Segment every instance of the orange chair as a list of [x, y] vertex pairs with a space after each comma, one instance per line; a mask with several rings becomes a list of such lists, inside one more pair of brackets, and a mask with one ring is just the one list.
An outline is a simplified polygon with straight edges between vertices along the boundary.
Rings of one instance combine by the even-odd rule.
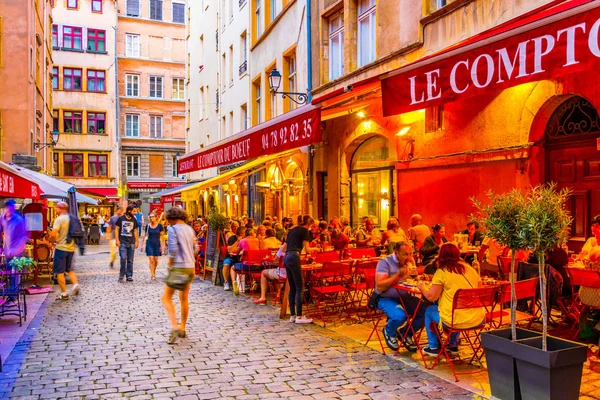
[[311, 297], [314, 299], [316, 311], [326, 327], [325, 315], [330, 315], [340, 317], [342, 312], [348, 313], [349, 294], [350, 290], [347, 286], [351, 282], [352, 278], [351, 272], [352, 262], [343, 261], [339, 262], [328, 262], [324, 264], [322, 270], [311, 274], [309, 282]]
[[[500, 279], [509, 281], [511, 272], [511, 257], [503, 256], [498, 256], [497, 259], [499, 270], [499, 275]], [[517, 275], [518, 265], [518, 260], [515, 260], [516, 265], [515, 266], [515, 275]]]
[[[535, 310], [536, 304], [537, 289], [539, 281], [539, 276], [531, 279], [515, 282], [515, 288], [516, 300], [522, 300], [531, 299], [529, 313], [516, 311], [515, 323], [527, 321], [527, 330], [531, 327], [532, 322], [536, 319], [536, 314]], [[487, 313], [486, 318], [489, 324], [495, 328], [499, 328], [503, 326], [511, 324], [511, 310], [510, 306], [511, 298], [511, 284], [505, 284], [500, 287], [500, 298], [499, 302], [501, 305], [500, 310], [491, 313]], [[509, 307], [502, 309], [502, 305], [508, 303]]]
[[577, 322], [575, 323], [576, 331], [572, 339], [576, 339], [580, 332], [579, 323], [581, 317], [589, 312], [590, 309], [595, 308], [588, 305], [583, 304], [580, 299], [579, 292], [575, 287], [583, 288], [600, 289], [600, 271], [578, 268], [565, 268], [570, 278], [570, 283], [572, 287], [573, 299], [571, 304], [567, 312], [569, 318]]
[[[467, 363], [471, 363], [476, 360], [480, 363], [483, 356], [483, 350], [481, 343], [480, 334], [485, 325], [485, 319], [481, 325], [476, 327], [466, 328], [458, 328], [454, 326], [455, 311], [460, 310], [466, 310], [484, 308], [488, 313], [492, 312], [496, 303], [499, 290], [499, 286], [487, 286], [487, 287], [464, 289], [460, 289], [456, 291], [453, 299], [452, 310], [452, 318], [450, 326], [444, 326], [443, 332], [439, 331], [437, 323], [431, 322], [431, 330], [437, 335], [440, 343], [440, 351], [429, 369], [433, 369], [438, 363], [443, 355], [448, 362], [454, 375], [456, 382], [459, 382], [457, 374], [467, 374], [479, 372], [480, 371], [457, 373], [454, 367], [455, 361], [450, 356], [448, 349], [451, 334], [456, 333], [461, 333], [466, 342], [468, 343], [473, 351], [473, 356]], [[472, 332], [472, 336], [468, 335]]]

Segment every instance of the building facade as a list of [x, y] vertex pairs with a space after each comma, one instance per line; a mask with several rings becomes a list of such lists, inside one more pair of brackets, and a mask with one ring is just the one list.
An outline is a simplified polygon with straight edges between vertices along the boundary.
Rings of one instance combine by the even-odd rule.
[[98, 197], [101, 203], [93, 213], [112, 214], [113, 204], [118, 201], [119, 165], [119, 153], [117, 136], [116, 57], [117, 3], [112, 0], [71, 0], [54, 2], [53, 10], [52, 43], [54, 54], [52, 89], [54, 94], [53, 115], [53, 130], [60, 132], [60, 139], [52, 154], [52, 175], [73, 184], [80, 190]]
[[[118, 127], [121, 155], [121, 181], [123, 192], [127, 192], [127, 200], [141, 202], [145, 196], [169, 187], [174, 187], [183, 183], [183, 178], [177, 174], [177, 157], [185, 152], [186, 117], [185, 96], [185, 69], [186, 5], [184, 0], [119, 0], [117, 24], [118, 105], [119, 121]], [[144, 212], [148, 211], [148, 205], [144, 202]]]
[[52, 52], [51, 16], [52, 12], [50, 0], [40, 0], [33, 2], [18, 2], [7, 0], [0, 0], [0, 92], [6, 95], [0, 96], [0, 160], [7, 162], [14, 161], [18, 163], [24, 162], [29, 166], [51, 171], [50, 149], [41, 144], [51, 142], [52, 120], [52, 88], [51, 84]]

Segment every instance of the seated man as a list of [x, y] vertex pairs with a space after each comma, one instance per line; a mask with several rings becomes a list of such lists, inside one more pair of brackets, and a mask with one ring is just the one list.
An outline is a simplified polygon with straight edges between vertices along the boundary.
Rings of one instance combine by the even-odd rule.
[[[227, 246], [228, 256], [223, 262], [224, 291], [231, 291], [231, 286], [229, 282], [230, 271], [234, 272], [231, 268], [234, 264], [239, 262], [239, 258], [238, 254], [240, 250], [239, 245], [240, 241], [243, 239], [246, 228], [244, 227], [238, 227], [235, 234], [231, 236], [227, 239]], [[232, 272], [232, 279], [235, 278]]]
[[261, 241], [260, 242], [260, 246], [259, 246], [261, 250], [268, 250], [272, 249], [275, 250], [280, 248], [281, 244], [281, 243], [275, 236], [275, 232], [272, 228], [268, 228], [265, 233], [265, 237], [266, 238]]
[[369, 218], [366, 220], [364, 229], [359, 230], [356, 236], [357, 247], [374, 246], [380, 245], [382, 237], [381, 232], [377, 229], [375, 229], [375, 225], [373, 220]]
[[[415, 315], [412, 326], [403, 343], [404, 347], [411, 352], [416, 352], [416, 347], [412, 335], [423, 327], [426, 307], [422, 302], [419, 306], [419, 299], [406, 292], [396, 290], [394, 286], [408, 278], [408, 266], [414, 263], [412, 256], [412, 246], [407, 242], [400, 242], [395, 244], [393, 254], [381, 259], [376, 267], [375, 286], [375, 292], [380, 295], [378, 302], [378, 309], [384, 312], [388, 318], [387, 324], [383, 329], [383, 333], [387, 346], [394, 351], [399, 350], [398, 337], [403, 337], [406, 330], [407, 313], [411, 315]], [[402, 303], [398, 297], [402, 295]], [[403, 303], [407, 310], [401, 307]]]
[[[260, 289], [261, 287], [261, 295], [259, 299], [254, 299], [253, 302], [254, 304], [265, 305], [267, 302], [266, 298], [267, 286], [269, 280], [273, 281], [274, 285], [275, 293], [279, 293], [279, 280], [282, 279], [284, 280], [287, 279], [287, 275], [285, 267], [281, 263], [279, 267], [266, 269], [262, 271], [261, 276]], [[277, 257], [284, 257], [285, 253], [281, 250], [283, 247], [277, 252]]]
[[[246, 228], [245, 233], [245, 237], [239, 241], [238, 248], [238, 255], [240, 256], [240, 260], [243, 260], [243, 254], [251, 250], [259, 250], [259, 240], [255, 236], [254, 229], [250, 228]], [[231, 271], [231, 276], [233, 284], [233, 291], [234, 295], [239, 295], [239, 291], [240, 289], [236, 280], [236, 274], [243, 271], [243, 262], [239, 262], [235, 264], [234, 263], [234, 267]]]

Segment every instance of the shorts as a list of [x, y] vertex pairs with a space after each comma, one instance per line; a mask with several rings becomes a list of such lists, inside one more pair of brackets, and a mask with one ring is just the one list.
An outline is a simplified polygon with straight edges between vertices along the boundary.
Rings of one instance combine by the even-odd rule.
[[228, 265], [230, 266], [234, 264], [234, 262], [232, 258], [230, 257], [226, 258], [225, 258], [223, 262], [224, 265]]
[[165, 284], [169, 287], [176, 290], [184, 290], [187, 285], [192, 282], [195, 276], [194, 274], [195, 272], [194, 268], [181, 268], [173, 267], [169, 272], [166, 279]]
[[69, 252], [56, 249], [54, 253], [53, 268], [53, 274], [61, 274], [67, 272], [71, 272], [72, 267], [72, 263], [74, 252]]
[[152, 257], [157, 257], [161, 255], [160, 252], [160, 242], [159, 244], [151, 243], [147, 243], [146, 246], [146, 255]]
[[237, 272], [246, 272], [244, 273], [251, 272], [259, 272], [265, 269], [261, 266], [251, 265], [249, 266], [242, 263], [235, 263], [234, 266], [234, 270]]

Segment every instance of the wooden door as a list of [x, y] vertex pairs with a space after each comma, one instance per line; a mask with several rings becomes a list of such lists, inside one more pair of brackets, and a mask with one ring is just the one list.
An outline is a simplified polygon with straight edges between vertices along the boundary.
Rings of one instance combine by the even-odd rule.
[[571, 226], [571, 237], [568, 243], [569, 250], [579, 252], [587, 237], [591, 236], [590, 221], [595, 215], [600, 214], [600, 152], [596, 147], [596, 138], [568, 142], [562, 141], [548, 144], [548, 158], [547, 181], [556, 182], [559, 188], [569, 188], [573, 191], [567, 206], [574, 220]]

